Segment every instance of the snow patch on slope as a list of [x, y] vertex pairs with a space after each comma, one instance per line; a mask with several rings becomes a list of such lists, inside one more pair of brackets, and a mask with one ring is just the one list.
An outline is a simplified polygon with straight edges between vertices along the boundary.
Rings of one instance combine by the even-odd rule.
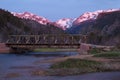
[[22, 13], [18, 13], [12, 12], [13, 15], [19, 17], [19, 18], [23, 18], [32, 20], [36, 21], [41, 24], [45, 25], [50, 22], [49, 20], [43, 17], [35, 15], [31, 13], [27, 12]]
[[55, 22], [56, 25], [64, 30], [66, 30], [68, 28], [72, 27], [72, 23], [74, 22], [74, 19], [66, 18], [62, 19], [61, 19]]
[[110, 12], [119, 11], [120, 9], [110, 9], [108, 10], [100, 10], [93, 12], [87, 12], [82, 15], [75, 20], [74, 23], [74, 24], [78, 24], [85, 21], [90, 20], [98, 19], [97, 18], [100, 13], [106, 13]]

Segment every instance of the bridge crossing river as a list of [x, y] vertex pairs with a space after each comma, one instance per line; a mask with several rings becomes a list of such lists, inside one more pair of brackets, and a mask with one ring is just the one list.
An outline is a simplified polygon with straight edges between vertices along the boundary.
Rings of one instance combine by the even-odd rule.
[[39, 35], [9, 35], [9, 39], [7, 40], [6, 45], [13, 48], [13, 47], [26, 48], [33, 48], [48, 47], [79, 47], [81, 43], [85, 43], [86, 41], [86, 35], [76, 34], [43, 34]]
[[82, 43], [80, 42], [84, 43], [86, 40], [86, 35], [82, 35], [78, 34], [80, 35], [72, 34], [73, 35], [67, 34], [42, 34], [40, 35], [10, 35], [8, 41], [7, 39], [6, 45], [8, 45], [10, 47], [35, 47], [33, 48], [38, 47], [43, 47], [48, 46], [46, 47], [59, 46], [70, 46], [68, 47], [73, 46], [78, 46]]

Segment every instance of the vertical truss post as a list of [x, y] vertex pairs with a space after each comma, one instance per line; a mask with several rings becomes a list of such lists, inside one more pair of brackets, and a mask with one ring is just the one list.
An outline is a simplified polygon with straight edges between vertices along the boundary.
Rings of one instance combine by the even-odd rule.
[[26, 44], [29, 44], [30, 38], [30, 36], [28, 34], [26, 37]]
[[37, 34], [35, 37], [35, 44], [38, 44], [39, 40], [39, 36]]
[[16, 36], [17, 38], [17, 44], [19, 44], [20, 40], [20, 36]]

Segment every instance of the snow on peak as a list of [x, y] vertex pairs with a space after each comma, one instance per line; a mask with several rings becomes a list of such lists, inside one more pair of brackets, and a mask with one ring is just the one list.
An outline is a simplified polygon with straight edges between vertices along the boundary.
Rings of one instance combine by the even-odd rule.
[[120, 9], [111, 9], [107, 10], [100, 10], [93, 12], [87, 12], [82, 15], [75, 20], [74, 23], [74, 24], [78, 24], [85, 21], [89, 20], [93, 20], [97, 18], [100, 13], [105, 13], [110, 12], [119, 11]]
[[61, 19], [55, 22], [52, 22], [43, 17], [39, 16], [33, 14], [28, 12], [20, 13], [10, 12], [15, 16], [16, 16], [20, 18], [23, 18], [33, 20], [38, 22], [38, 23], [46, 25], [48, 23], [55, 25], [60, 28], [64, 30], [65, 30], [70, 27], [71, 27], [74, 20], [72, 19], [67, 18]]
[[20, 18], [23, 18], [32, 20], [36, 21], [41, 24], [46, 25], [48, 23], [52, 24], [64, 30], [65, 30], [72, 27], [72, 25], [76, 25], [88, 20], [93, 20], [97, 19], [98, 15], [101, 13], [105, 13], [110, 12], [119, 11], [120, 9], [110, 9], [108, 10], [100, 10], [93, 12], [87, 12], [82, 15], [79, 17], [74, 19], [66, 18], [61, 19], [55, 22], [52, 22], [43, 17], [39, 16], [33, 14], [28, 12], [20, 13], [10, 12], [15, 16], [16, 16]]
[[41, 24], [45, 25], [50, 22], [50, 21], [43, 17], [35, 15], [31, 13], [27, 12], [22, 13], [18, 13], [12, 12], [13, 15], [19, 17], [19, 18], [23, 18], [32, 20], [36, 21]]
[[64, 19], [61, 19], [55, 22], [56, 26], [59, 26], [57, 27], [64, 29], [62, 30], [66, 30], [66, 29], [71, 27], [74, 20], [75, 19], [66, 18], [62, 18]]

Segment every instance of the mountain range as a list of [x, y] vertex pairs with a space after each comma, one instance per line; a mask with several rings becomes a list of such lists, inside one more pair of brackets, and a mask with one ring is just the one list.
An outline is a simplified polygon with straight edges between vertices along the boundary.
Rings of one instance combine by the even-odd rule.
[[101, 13], [98, 15], [96, 19], [91, 19], [83, 22], [79, 24], [73, 26], [67, 30], [68, 33], [73, 34], [83, 34], [88, 36], [88, 43], [103, 45], [119, 45], [120, 47], [120, 11], [112, 11], [114, 12]]
[[50, 24], [52, 24], [64, 30], [66, 30], [70, 28], [75, 25], [78, 25], [88, 20], [93, 20], [97, 19], [98, 15], [102, 13], [107, 13], [116, 11], [120, 11], [120, 9], [111, 9], [107, 10], [100, 10], [93, 12], [87, 12], [83, 14], [77, 18], [72, 19], [70, 18], [65, 18], [58, 20], [55, 22], [53, 22], [49, 20], [48, 19], [34, 14], [27, 12], [19, 13], [11, 12], [13, 15], [18, 17], [21, 18], [27, 19], [34, 20], [41, 24], [46, 25], [49, 23]]
[[70, 18], [65, 18], [58, 20], [55, 22], [53, 22], [49, 20], [48, 19], [41, 16], [36, 15], [28, 12], [20, 13], [11, 12], [1, 9], [0, 10], [0, 42], [7, 40], [9, 34], [10, 35], [25, 35], [38, 34], [36, 35], [43, 34], [82, 34], [87, 35], [87, 41], [88, 43], [104, 45], [120, 45], [120, 9], [101, 10], [100, 10], [93, 12], [87, 12], [83, 14], [77, 18], [72, 19]]

